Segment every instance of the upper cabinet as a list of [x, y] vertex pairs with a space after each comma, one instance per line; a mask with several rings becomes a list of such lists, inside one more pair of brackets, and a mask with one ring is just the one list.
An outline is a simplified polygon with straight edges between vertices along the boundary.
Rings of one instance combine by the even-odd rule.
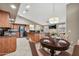
[[1, 11], [0, 9], [0, 27], [10, 27], [9, 20], [9, 13], [4, 11]]

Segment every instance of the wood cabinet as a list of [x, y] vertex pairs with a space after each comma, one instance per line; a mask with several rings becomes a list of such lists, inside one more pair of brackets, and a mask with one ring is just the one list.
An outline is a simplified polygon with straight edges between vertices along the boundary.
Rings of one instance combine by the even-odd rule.
[[42, 37], [40, 33], [34, 33], [30, 32], [29, 34], [28, 32], [28, 35], [31, 39], [32, 42], [36, 42], [40, 41], [40, 40]]
[[16, 50], [16, 37], [1, 37], [0, 40], [0, 55], [4, 55], [12, 52]]
[[0, 9], [0, 27], [10, 27], [9, 20], [9, 13], [4, 11], [1, 11]]
[[20, 34], [19, 29], [20, 31], [19, 27], [21, 26], [25, 26], [25, 31], [28, 32], [29, 32], [29, 25], [24, 24], [20, 24], [14, 23], [12, 25], [11, 23], [11, 28], [15, 29], [16, 31], [17, 29], [16, 36], [19, 37], [20, 37]]
[[16, 37], [19, 37], [19, 25], [14, 23], [12, 25], [11, 23], [11, 28], [15, 30], [16, 30]]

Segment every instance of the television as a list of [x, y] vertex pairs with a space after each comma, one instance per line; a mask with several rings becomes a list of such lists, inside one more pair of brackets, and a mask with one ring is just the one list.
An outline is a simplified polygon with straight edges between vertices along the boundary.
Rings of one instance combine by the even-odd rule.
[[49, 29], [56, 29], [56, 25], [49, 25]]

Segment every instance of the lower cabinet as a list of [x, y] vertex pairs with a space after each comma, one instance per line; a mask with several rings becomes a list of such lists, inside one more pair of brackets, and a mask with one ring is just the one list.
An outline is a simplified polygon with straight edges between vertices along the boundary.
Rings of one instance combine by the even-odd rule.
[[16, 51], [16, 37], [0, 37], [0, 55], [3, 55]]
[[31, 39], [33, 42], [37, 42], [41, 39], [40, 35], [42, 34], [36, 33], [29, 33], [28, 35]]

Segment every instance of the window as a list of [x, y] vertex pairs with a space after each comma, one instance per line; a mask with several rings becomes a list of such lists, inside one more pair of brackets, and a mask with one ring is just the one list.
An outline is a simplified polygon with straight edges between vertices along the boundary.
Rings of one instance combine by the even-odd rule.
[[34, 25], [30, 25], [30, 30], [34, 30]]

